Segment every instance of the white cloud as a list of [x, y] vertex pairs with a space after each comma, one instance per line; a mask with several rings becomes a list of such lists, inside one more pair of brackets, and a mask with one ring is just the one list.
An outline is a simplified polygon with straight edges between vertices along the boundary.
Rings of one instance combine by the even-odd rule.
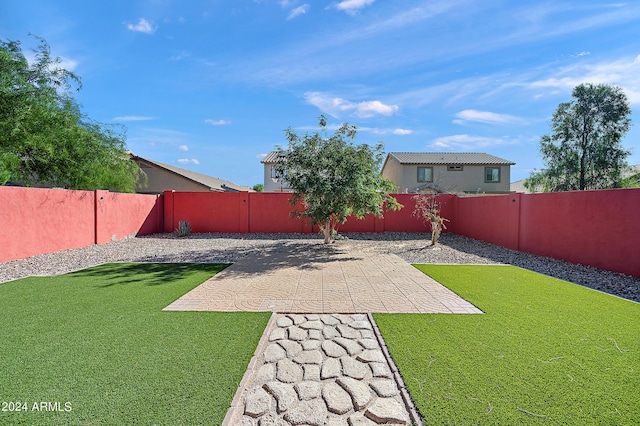
[[557, 70], [554, 70], [553, 77], [539, 79], [523, 85], [529, 88], [536, 90], [563, 90], [570, 91], [576, 86], [583, 83], [604, 84], [612, 84], [621, 87], [629, 99], [632, 104], [640, 103], [640, 54], [634, 58], [624, 58], [609, 62], [592, 63], [586, 64], [582, 63]]
[[191, 164], [198, 165], [200, 164], [199, 160], [195, 159], [191, 159], [181, 158], [183, 159], [179, 159], [176, 161], [182, 164]]
[[305, 14], [307, 13], [310, 7], [309, 4], [304, 4], [302, 5], [297, 7], [291, 10], [287, 17], [287, 21], [294, 18], [300, 15]]
[[127, 29], [132, 30], [130, 31], [141, 32], [147, 34], [153, 34], [156, 30], [157, 28], [151, 23], [145, 19], [141, 17], [137, 24], [129, 24], [127, 25]]
[[127, 122], [132, 121], [146, 121], [153, 120], [157, 119], [155, 117], [145, 116], [119, 116], [113, 118], [113, 121], [123, 121]]
[[463, 134], [447, 136], [435, 139], [429, 146], [432, 148], [445, 149], [470, 149], [481, 148], [498, 145], [503, 145], [513, 143], [511, 141], [499, 138], [493, 138]]
[[378, 100], [355, 103], [338, 97], [334, 97], [320, 92], [306, 92], [305, 99], [308, 103], [317, 107], [323, 112], [336, 117], [345, 112], [360, 118], [368, 118], [377, 115], [391, 115], [398, 111], [398, 106], [385, 104]]
[[178, 149], [182, 151], [188, 151], [189, 149], [190, 148], [186, 145], [180, 145]]
[[354, 14], [361, 9], [373, 3], [376, 0], [343, 0], [335, 5], [335, 8], [339, 10], [344, 11], [350, 14]]
[[218, 120], [210, 119], [205, 119], [204, 122], [215, 126], [227, 125], [231, 124], [231, 121], [229, 120], [222, 119]]
[[413, 131], [411, 130], [398, 128], [393, 130], [393, 134], [398, 135], [409, 135], [413, 133]]
[[461, 124], [471, 121], [492, 124], [504, 124], [515, 123], [521, 121], [519, 118], [506, 114], [500, 114], [487, 111], [480, 111], [472, 109], [468, 109], [458, 112], [455, 116], [460, 120], [454, 120], [454, 123]]

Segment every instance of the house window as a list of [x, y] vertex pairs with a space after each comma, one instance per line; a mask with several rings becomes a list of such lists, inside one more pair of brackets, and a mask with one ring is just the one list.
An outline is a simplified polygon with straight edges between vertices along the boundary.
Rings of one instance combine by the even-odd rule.
[[499, 183], [500, 181], [500, 168], [498, 167], [486, 167], [485, 170], [485, 182], [490, 183]]
[[271, 166], [271, 179], [275, 181], [280, 179], [281, 177], [277, 170], [275, 166]]
[[417, 181], [420, 182], [432, 182], [433, 180], [433, 168], [431, 167], [418, 167], [417, 172], [418, 172]]
[[447, 165], [447, 170], [450, 171], [463, 171], [463, 166], [461, 165], [449, 165], [448, 167]]

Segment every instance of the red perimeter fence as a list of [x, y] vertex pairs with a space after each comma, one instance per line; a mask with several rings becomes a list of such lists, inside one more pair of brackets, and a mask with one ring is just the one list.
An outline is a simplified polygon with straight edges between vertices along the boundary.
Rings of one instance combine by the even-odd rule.
[[[174, 231], [181, 220], [188, 221], [195, 232], [238, 233], [310, 233], [318, 231], [304, 221], [290, 217], [289, 193], [212, 193], [167, 191], [162, 195], [121, 194], [104, 191], [75, 191], [11, 187], [0, 187], [0, 221], [5, 225], [0, 231], [0, 262], [24, 258], [38, 254], [103, 243], [132, 236]], [[442, 217], [449, 219], [447, 231], [518, 250], [601, 268], [640, 277], [640, 222], [636, 219], [640, 208], [640, 189], [621, 189], [537, 194], [512, 193], [507, 195], [463, 197], [448, 194], [439, 196], [442, 206]], [[342, 232], [429, 232], [424, 223], [412, 215], [414, 203], [412, 194], [395, 194], [397, 200], [405, 206], [402, 210], [386, 212], [383, 219], [369, 216], [362, 220], [352, 219], [338, 229]]]

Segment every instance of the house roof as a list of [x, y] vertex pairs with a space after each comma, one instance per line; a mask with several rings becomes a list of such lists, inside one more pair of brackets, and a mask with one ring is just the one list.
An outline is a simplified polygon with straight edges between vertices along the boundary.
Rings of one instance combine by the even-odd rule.
[[214, 191], [236, 192], [239, 191], [249, 191], [250, 188], [232, 183], [232, 182], [218, 178], [195, 172], [167, 164], [133, 155], [132, 154], [132, 159], [137, 162], [143, 162], [182, 177], [209, 188], [209, 190]]
[[505, 159], [484, 153], [429, 152], [390, 152], [387, 159], [392, 157], [402, 164], [431, 164], [454, 165], [514, 165], [515, 163]]
[[276, 163], [278, 159], [278, 152], [274, 151], [273, 151], [269, 153], [261, 160], [261, 163], [266, 164]]

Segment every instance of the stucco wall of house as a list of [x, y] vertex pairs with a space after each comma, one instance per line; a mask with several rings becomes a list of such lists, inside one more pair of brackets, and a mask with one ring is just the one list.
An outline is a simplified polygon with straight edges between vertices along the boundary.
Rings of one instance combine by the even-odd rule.
[[406, 186], [404, 186], [403, 175], [403, 167], [398, 160], [393, 157], [389, 156], [386, 162], [383, 167], [382, 176], [396, 183], [398, 187], [398, 192], [405, 192]]
[[[433, 183], [439, 187], [442, 192], [454, 193], [459, 192], [484, 193], [508, 193], [510, 189], [510, 166], [463, 165], [462, 171], [448, 171], [447, 165], [413, 164], [411, 165], [402, 165], [401, 177], [396, 182], [401, 182], [400, 189], [401, 192], [412, 192], [417, 188], [428, 182], [418, 182], [418, 167], [431, 167], [433, 170]], [[485, 167], [498, 167], [501, 169], [500, 176], [500, 182], [496, 183], [489, 182], [485, 182]], [[397, 171], [393, 170], [390, 175], [398, 175]]]
[[161, 194], [166, 190], [197, 192], [209, 192], [210, 188], [165, 170], [154, 167], [143, 163], [138, 164], [147, 175], [148, 186], [138, 185], [136, 189], [137, 193], [150, 194]]

